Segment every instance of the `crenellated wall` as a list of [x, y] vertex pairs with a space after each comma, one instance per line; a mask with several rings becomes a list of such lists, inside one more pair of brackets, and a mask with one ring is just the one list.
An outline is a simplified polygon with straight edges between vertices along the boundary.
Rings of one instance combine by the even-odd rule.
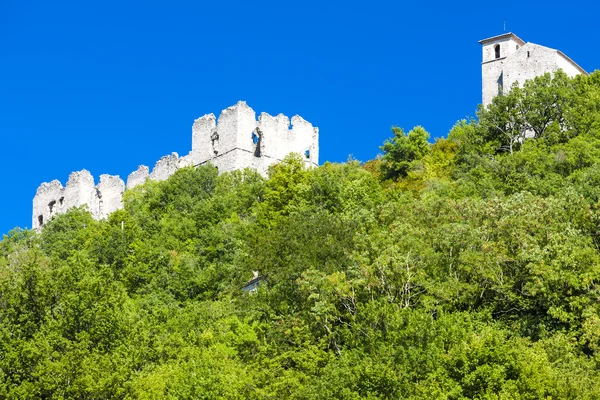
[[106, 218], [110, 213], [123, 207], [123, 195], [125, 188], [131, 189], [149, 179], [156, 181], [166, 180], [178, 169], [188, 166], [196, 166], [209, 163], [217, 167], [220, 172], [226, 172], [246, 168], [254, 169], [265, 176], [269, 166], [280, 161], [293, 151], [303, 156], [307, 167], [318, 167], [319, 146], [318, 141], [318, 129], [298, 115], [290, 119], [281, 113], [275, 117], [263, 112], [256, 120], [256, 113], [242, 100], [235, 105], [223, 110], [217, 120], [214, 114], [208, 114], [195, 120], [192, 127], [192, 149], [188, 155], [181, 157], [176, 153], [172, 153], [159, 159], [150, 173], [149, 167], [141, 165], [127, 177], [127, 185], [117, 176], [101, 175], [99, 184], [95, 185], [93, 176], [86, 170], [71, 173], [65, 187], [57, 180], [40, 185], [33, 200], [32, 228], [39, 230], [52, 216], [66, 212], [70, 208], [86, 205], [95, 219]]

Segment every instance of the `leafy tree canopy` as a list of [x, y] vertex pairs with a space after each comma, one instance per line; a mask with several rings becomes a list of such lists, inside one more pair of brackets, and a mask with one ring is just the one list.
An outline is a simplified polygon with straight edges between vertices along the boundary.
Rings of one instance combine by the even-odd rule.
[[[446, 137], [429, 142], [429, 134], [420, 126], [406, 133], [397, 127], [382, 147], [383, 156], [363, 164], [353, 160], [306, 170], [301, 156], [291, 155], [270, 169], [267, 179], [250, 170], [220, 174], [211, 166], [181, 169], [164, 182], [149, 182], [126, 193], [124, 208], [97, 222], [85, 209], [73, 209], [50, 220], [41, 233], [15, 229], [0, 240], [0, 398], [374, 399], [378, 398], [439, 399], [597, 399], [600, 393], [600, 73], [570, 79], [560, 72], [537, 78], [498, 97], [475, 118], [457, 122]], [[260, 278], [255, 291], [241, 290], [257, 272]]]

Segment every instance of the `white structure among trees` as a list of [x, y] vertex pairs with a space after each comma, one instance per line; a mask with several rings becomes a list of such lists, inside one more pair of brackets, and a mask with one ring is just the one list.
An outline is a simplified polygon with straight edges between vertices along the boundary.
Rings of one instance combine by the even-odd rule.
[[561, 51], [531, 43], [526, 43], [513, 33], [499, 35], [479, 41], [482, 46], [483, 53], [482, 68], [482, 104], [486, 106], [491, 103], [494, 97], [511, 88], [515, 82], [520, 86], [526, 81], [549, 72], [553, 73], [561, 69], [570, 77], [580, 74], [588, 74], [583, 69]]
[[282, 114], [272, 116], [266, 113], [261, 113], [257, 121], [255, 112], [242, 100], [235, 105], [223, 110], [217, 120], [214, 114], [208, 114], [196, 120], [192, 128], [192, 144], [190, 153], [182, 158], [176, 152], [163, 157], [157, 161], [152, 171], [146, 166], [141, 166], [129, 175], [126, 186], [119, 176], [101, 175], [99, 184], [95, 185], [93, 176], [86, 170], [71, 173], [65, 187], [57, 180], [39, 185], [33, 202], [32, 228], [40, 230], [47, 221], [55, 215], [64, 213], [71, 207], [86, 206], [94, 218], [99, 219], [106, 218], [110, 213], [123, 207], [123, 192], [143, 183], [148, 179], [156, 181], [167, 180], [177, 169], [189, 166], [196, 166], [210, 163], [222, 172], [251, 168], [266, 176], [269, 166], [282, 160], [287, 155], [293, 152], [301, 154], [307, 167], [318, 167], [319, 150], [318, 129], [298, 115], [290, 119]]

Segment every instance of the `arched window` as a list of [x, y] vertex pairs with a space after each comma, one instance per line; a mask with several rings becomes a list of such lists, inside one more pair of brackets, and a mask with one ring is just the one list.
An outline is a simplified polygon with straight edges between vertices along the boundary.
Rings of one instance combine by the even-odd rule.
[[495, 57], [496, 59], [500, 58], [500, 45], [498, 44], [494, 46], [495, 53]]

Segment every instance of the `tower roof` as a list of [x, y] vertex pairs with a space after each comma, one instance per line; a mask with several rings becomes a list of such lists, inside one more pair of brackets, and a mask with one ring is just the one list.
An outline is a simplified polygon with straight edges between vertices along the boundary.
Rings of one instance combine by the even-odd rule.
[[512, 39], [514, 40], [521, 45], [525, 45], [525, 42], [517, 36], [511, 32], [510, 32], [495, 36], [479, 41], [480, 44], [483, 45], [492, 42], [504, 39]]

